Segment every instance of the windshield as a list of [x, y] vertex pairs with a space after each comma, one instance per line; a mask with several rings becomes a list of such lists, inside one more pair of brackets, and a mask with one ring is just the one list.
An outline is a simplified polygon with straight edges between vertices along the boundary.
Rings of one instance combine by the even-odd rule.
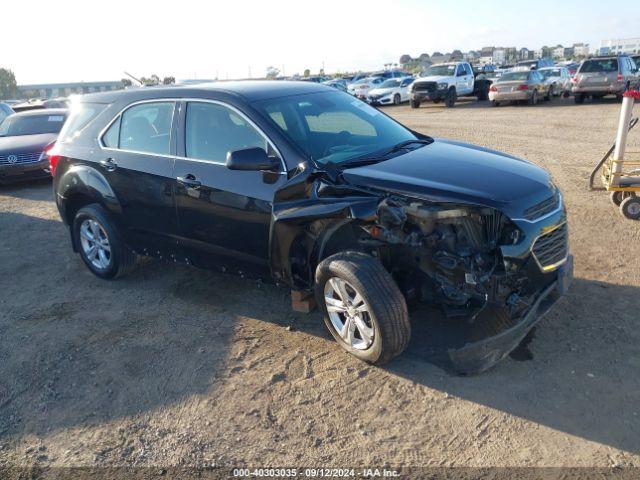
[[580, 69], [580, 73], [610, 72], [617, 72], [618, 68], [618, 64], [617, 59], [604, 59], [600, 60], [593, 60], [585, 61]]
[[66, 118], [64, 114], [44, 114], [40, 115], [34, 115], [22, 116], [14, 115], [6, 118], [0, 125], [0, 136], [18, 136], [39, 134], [52, 133], [59, 133], [63, 125]]
[[390, 79], [388, 80], [387, 80], [380, 85], [379, 88], [390, 88], [399, 87], [400, 85], [400, 81], [394, 79]]
[[341, 164], [383, 150], [391, 148], [402, 142], [417, 139], [410, 131], [369, 105], [342, 92], [329, 92], [276, 98], [254, 103], [258, 111], [277, 127], [289, 140], [309, 157], [320, 163], [328, 163]]
[[524, 81], [528, 80], [529, 75], [529, 71], [524, 71], [522, 72], [509, 72], [503, 73], [499, 80], [499, 81], [503, 82], [510, 81]]
[[435, 65], [427, 68], [424, 72], [423, 76], [450, 76], [454, 75], [455, 69], [455, 65]]
[[357, 81], [352, 83], [356, 84], [360, 84], [367, 83], [371, 80], [368, 78], [363, 78]]

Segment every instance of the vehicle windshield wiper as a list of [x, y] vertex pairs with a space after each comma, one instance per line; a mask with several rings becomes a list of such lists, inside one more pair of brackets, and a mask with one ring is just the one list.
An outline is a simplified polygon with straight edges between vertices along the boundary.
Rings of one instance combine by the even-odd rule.
[[413, 144], [426, 145], [432, 143], [432, 140], [422, 139], [411, 139], [399, 143], [390, 148], [384, 150], [380, 153], [375, 155], [366, 155], [361, 157], [357, 157], [342, 164], [343, 167], [350, 167], [367, 165], [376, 163], [388, 159], [390, 155], [406, 148]]

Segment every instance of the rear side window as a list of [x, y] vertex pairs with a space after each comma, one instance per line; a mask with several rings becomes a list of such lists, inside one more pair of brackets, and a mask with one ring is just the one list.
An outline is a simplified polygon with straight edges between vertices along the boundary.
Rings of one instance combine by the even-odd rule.
[[580, 73], [586, 73], [609, 72], [618, 72], [618, 63], [617, 59], [600, 59], [598, 60], [589, 60], [584, 62], [581, 69], [580, 68]]
[[137, 152], [165, 155], [170, 155], [170, 141], [174, 107], [174, 102], [152, 102], [136, 105], [124, 111], [120, 117], [112, 124], [102, 138], [103, 144], [108, 147]]
[[74, 103], [71, 107], [69, 116], [62, 129], [59, 136], [58, 141], [64, 143], [71, 141], [79, 135], [82, 129], [84, 129], [94, 118], [106, 108], [106, 105], [93, 103]]

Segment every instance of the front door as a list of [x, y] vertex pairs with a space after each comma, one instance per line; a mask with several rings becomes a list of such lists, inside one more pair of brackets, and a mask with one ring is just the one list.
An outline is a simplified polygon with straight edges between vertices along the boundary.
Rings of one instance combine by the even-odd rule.
[[174, 125], [174, 114], [176, 102], [170, 100], [146, 102], [132, 105], [121, 113], [111, 124], [101, 139], [102, 148], [96, 158], [99, 169], [113, 190], [122, 213], [120, 218], [127, 243], [140, 253], [161, 257], [172, 255], [177, 252], [177, 225], [173, 193], [173, 180], [174, 151], [172, 133]]
[[233, 107], [215, 101], [192, 101], [186, 103], [185, 112], [181, 119], [178, 147], [180, 156], [175, 162], [174, 175], [177, 181], [175, 190], [180, 234], [189, 260], [206, 266], [227, 265], [231, 268], [248, 269], [267, 272], [269, 264], [269, 236], [274, 192], [287, 181], [283, 169], [281, 173], [230, 170], [225, 167], [226, 155], [230, 151], [253, 147], [265, 148], [272, 156], [277, 154], [266, 138], [248, 118]]

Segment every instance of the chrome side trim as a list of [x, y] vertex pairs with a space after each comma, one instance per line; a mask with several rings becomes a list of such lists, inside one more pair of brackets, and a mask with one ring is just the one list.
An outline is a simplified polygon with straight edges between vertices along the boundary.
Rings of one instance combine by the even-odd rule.
[[208, 103], [216, 104], [222, 106], [231, 110], [242, 118], [256, 130], [274, 150], [277, 154], [283, 169], [278, 174], [287, 174], [287, 168], [282, 155], [280, 151], [275, 144], [250, 118], [237, 108], [227, 103], [217, 100], [197, 98], [162, 98], [146, 99], [128, 104], [117, 113], [98, 134], [98, 146], [103, 150], [139, 154], [139, 155], [160, 156], [177, 159], [219, 165], [225, 165], [225, 162], [202, 159], [183, 157], [175, 155], [163, 155], [147, 152], [142, 152], [117, 148], [107, 147], [103, 142], [103, 137], [109, 129], [121, 116], [125, 111], [137, 105], [148, 103], [170, 102], [174, 103], [174, 116], [176, 111], [175, 106], [177, 102]]

